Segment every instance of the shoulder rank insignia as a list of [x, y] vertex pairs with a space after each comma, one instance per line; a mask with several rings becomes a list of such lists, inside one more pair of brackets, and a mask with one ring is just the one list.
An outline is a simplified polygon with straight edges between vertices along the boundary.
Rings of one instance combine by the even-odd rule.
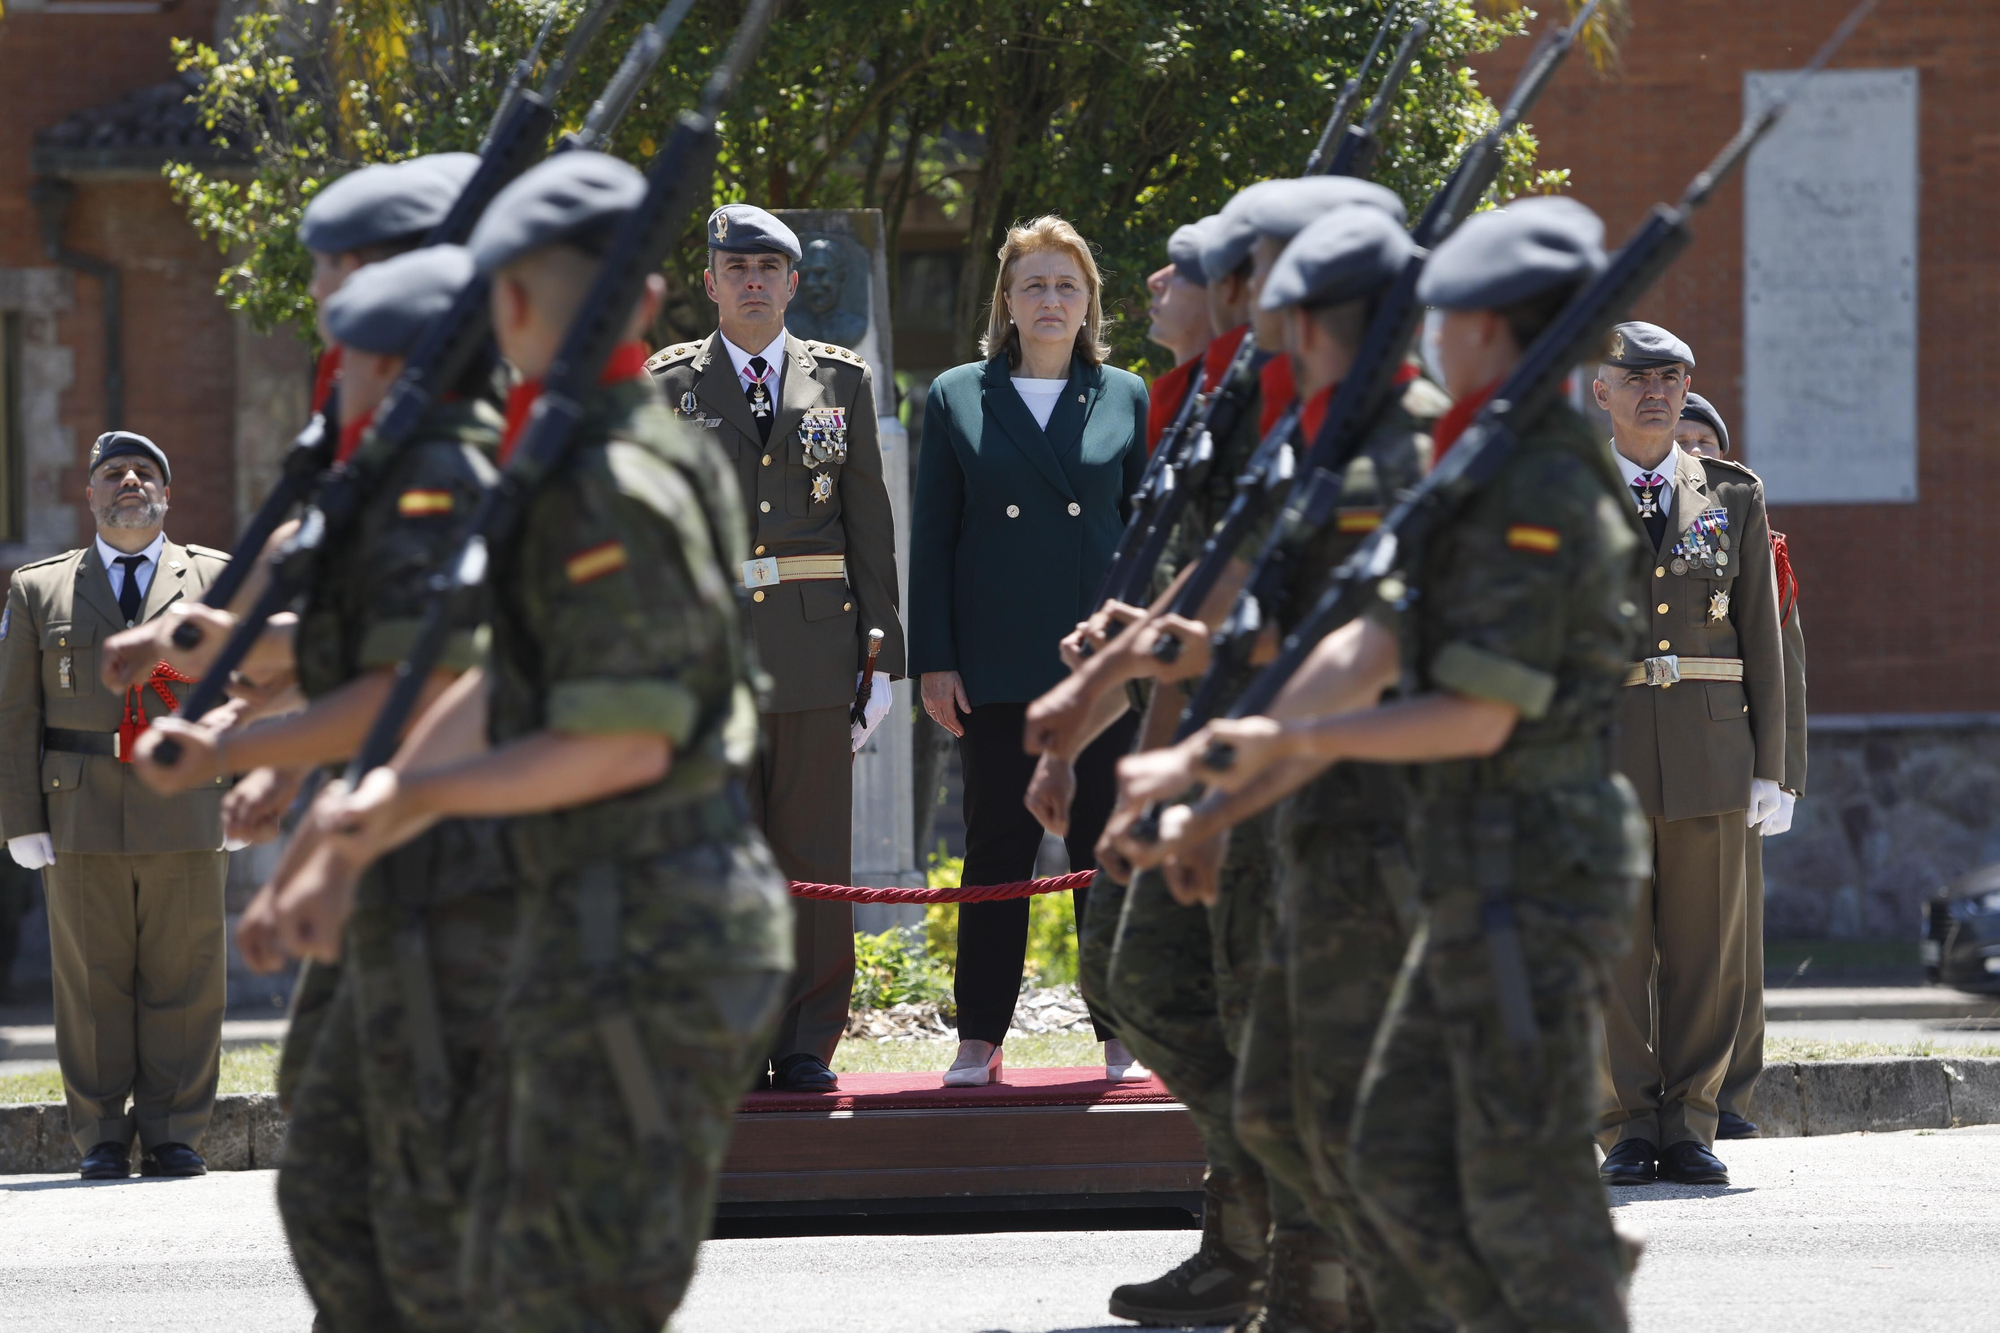
[[451, 513], [455, 507], [455, 497], [451, 491], [439, 489], [412, 489], [399, 494], [397, 505], [398, 514], [403, 517], [424, 517]]
[[1509, 527], [1505, 535], [1506, 545], [1511, 549], [1531, 551], [1542, 554], [1554, 554], [1560, 549], [1561, 535], [1556, 529], [1541, 526], [1516, 524]]
[[836, 407], [814, 407], [805, 410], [798, 433], [803, 452], [803, 462], [809, 469], [845, 462], [848, 452], [847, 429], [844, 409]]
[[1709, 608], [1709, 622], [1721, 622], [1728, 616], [1730, 606], [1730, 594], [1727, 588], [1717, 590], [1711, 594]]
[[571, 556], [565, 563], [565, 573], [572, 584], [583, 584], [625, 568], [629, 561], [628, 552], [622, 542], [613, 540], [586, 549]]

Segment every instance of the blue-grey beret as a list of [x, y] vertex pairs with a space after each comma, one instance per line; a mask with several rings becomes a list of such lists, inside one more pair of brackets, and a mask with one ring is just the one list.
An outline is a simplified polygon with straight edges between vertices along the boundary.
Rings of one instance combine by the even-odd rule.
[[359, 270], [325, 304], [321, 312], [329, 336], [336, 344], [379, 355], [407, 355], [426, 326], [449, 308], [476, 274], [471, 253], [459, 246], [442, 245], [422, 248]]
[[1203, 240], [1214, 222], [1216, 215], [1209, 215], [1194, 223], [1181, 226], [1172, 233], [1167, 244], [1168, 256], [1178, 275], [1184, 280], [1198, 286], [1207, 286], [1208, 278], [1201, 261]]
[[158, 466], [165, 484], [171, 485], [171, 469], [163, 450], [149, 438], [130, 431], [114, 430], [100, 435], [95, 441], [90, 452], [88, 471], [93, 473], [102, 462], [121, 456], [135, 455], [148, 458]]
[[322, 188], [306, 206], [300, 224], [300, 239], [308, 249], [330, 254], [340, 254], [375, 246], [419, 238], [446, 217], [471, 173], [457, 159], [473, 157], [469, 154], [439, 154], [388, 164], [371, 164], [341, 177]]
[[725, 205], [711, 213], [707, 225], [707, 244], [710, 249], [727, 253], [780, 253], [797, 262], [803, 257], [800, 242], [791, 228], [767, 211], [752, 205], [738, 203]]
[[1686, 343], [1662, 327], [1642, 321], [1629, 321], [1613, 327], [1604, 362], [1624, 368], [1639, 369], [1679, 363], [1691, 370], [1696, 366], [1691, 349]]
[[488, 275], [532, 251], [560, 242], [595, 252], [644, 198], [647, 183], [642, 173], [624, 161], [599, 152], [578, 149], [546, 159], [511, 182], [488, 205], [467, 243], [480, 273]]
[[1689, 391], [1681, 413], [1681, 419], [1693, 420], [1706, 424], [1715, 431], [1720, 447], [1726, 455], [1731, 449], [1729, 433], [1719, 413], [1710, 402], [1700, 395]]
[[1403, 204], [1393, 192], [1372, 182], [1344, 176], [1316, 176], [1263, 181], [1246, 188], [1229, 201], [1203, 236], [1202, 266], [1211, 279], [1230, 273], [1238, 267], [1260, 237], [1289, 241], [1303, 228], [1335, 208], [1351, 204], [1370, 204], [1403, 223], [1406, 216]]
[[1399, 221], [1378, 208], [1349, 206], [1319, 218], [1297, 234], [1287, 246], [1264, 283], [1259, 304], [1266, 312], [1293, 305], [1328, 306], [1373, 296], [1395, 280], [1418, 249]]
[[1418, 287], [1418, 298], [1427, 305], [1454, 310], [1498, 309], [1597, 275], [1608, 262], [1603, 246], [1604, 225], [1594, 212], [1574, 200], [1558, 197], [1536, 197], [1515, 202], [1502, 209], [1475, 214], [1433, 252]]

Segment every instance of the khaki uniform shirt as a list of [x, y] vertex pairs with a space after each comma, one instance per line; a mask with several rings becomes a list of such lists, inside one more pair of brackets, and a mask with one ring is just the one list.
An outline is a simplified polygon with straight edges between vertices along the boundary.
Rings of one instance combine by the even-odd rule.
[[[671, 409], [701, 436], [718, 444], [733, 464], [750, 536], [749, 557], [845, 557], [845, 578], [790, 578], [753, 590], [748, 612], [760, 665], [772, 680], [763, 711], [786, 712], [850, 705], [856, 695], [856, 674], [866, 662], [868, 630], [879, 627], [885, 635], [877, 669], [890, 676], [904, 675], [906, 655], [898, 608], [893, 516], [883, 479], [871, 372], [861, 357], [844, 348], [785, 335], [782, 371], [768, 444], [763, 438], [719, 332], [702, 342], [666, 347], [647, 362]], [[819, 457], [808, 456], [808, 439], [832, 431], [845, 435], [818, 442]], [[725, 572], [740, 585], [747, 581], [740, 565]]]
[[[14, 573], [0, 630], [0, 834], [8, 838], [48, 831], [58, 853], [148, 854], [215, 850], [222, 846], [220, 806], [227, 779], [175, 797], [156, 796], [118, 758], [42, 749], [44, 727], [113, 735], [124, 719], [128, 694], [107, 689], [99, 678], [99, 649], [106, 639], [127, 627], [94, 542], [79, 550], [24, 566]], [[184, 598], [200, 598], [228, 560], [227, 552], [166, 541], [140, 613], [148, 621]], [[173, 711], [153, 688], [140, 689], [141, 706], [148, 721]], [[168, 685], [180, 699], [191, 685]]]

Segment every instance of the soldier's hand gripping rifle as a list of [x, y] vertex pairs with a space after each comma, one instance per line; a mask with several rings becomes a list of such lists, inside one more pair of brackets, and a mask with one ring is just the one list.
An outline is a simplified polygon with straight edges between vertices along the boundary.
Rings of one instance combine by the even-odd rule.
[[397, 666], [394, 686], [347, 772], [350, 786], [391, 759], [449, 639], [456, 606], [482, 584], [489, 570], [489, 551], [509, 541], [536, 487], [562, 463], [587, 397], [600, 378], [639, 301], [649, 275], [660, 270], [697, 201], [708, 196], [717, 141], [716, 119], [767, 32], [775, 0], [752, 0], [724, 58], [705, 85], [697, 110], [683, 113], [668, 140], [648, 168], [646, 195], [619, 229], [578, 312], [560, 344], [506, 470], [473, 511], [465, 543], [449, 569], [436, 577], [421, 629], [408, 656]]
[[[1424, 316], [1415, 294], [1429, 251], [1443, 242], [1486, 196], [1504, 162], [1504, 143], [1539, 98], [1601, 2], [1591, 0], [1568, 28], [1551, 31], [1528, 61], [1495, 124], [1469, 146], [1411, 234], [1417, 250], [1393, 285], [1380, 297], [1349, 371], [1333, 394], [1324, 419], [1294, 482], [1289, 442], [1296, 414], [1276, 425], [1238, 479], [1231, 504], [1169, 609], [1173, 614], [1193, 618], [1290, 484], [1290, 497], [1227, 621], [1215, 637], [1215, 650], [1206, 676], [1192, 697], [1182, 724], [1192, 731], [1213, 716], [1223, 691], [1240, 681], [1263, 625], [1279, 623], [1294, 564], [1338, 506], [1345, 473], [1384, 409], [1400, 390], [1400, 375]], [[1182, 641], [1162, 634], [1153, 649], [1160, 661], [1177, 660]]]

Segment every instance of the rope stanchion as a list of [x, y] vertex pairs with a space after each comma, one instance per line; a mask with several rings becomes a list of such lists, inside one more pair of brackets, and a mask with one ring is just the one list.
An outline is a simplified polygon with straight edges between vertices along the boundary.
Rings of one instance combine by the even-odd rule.
[[994, 885], [935, 888], [846, 886], [790, 881], [790, 895], [796, 897], [864, 903], [921, 904], [983, 902], [1026, 897], [1078, 888], [1090, 884], [1096, 871], [1081, 871], [1058, 876]]

